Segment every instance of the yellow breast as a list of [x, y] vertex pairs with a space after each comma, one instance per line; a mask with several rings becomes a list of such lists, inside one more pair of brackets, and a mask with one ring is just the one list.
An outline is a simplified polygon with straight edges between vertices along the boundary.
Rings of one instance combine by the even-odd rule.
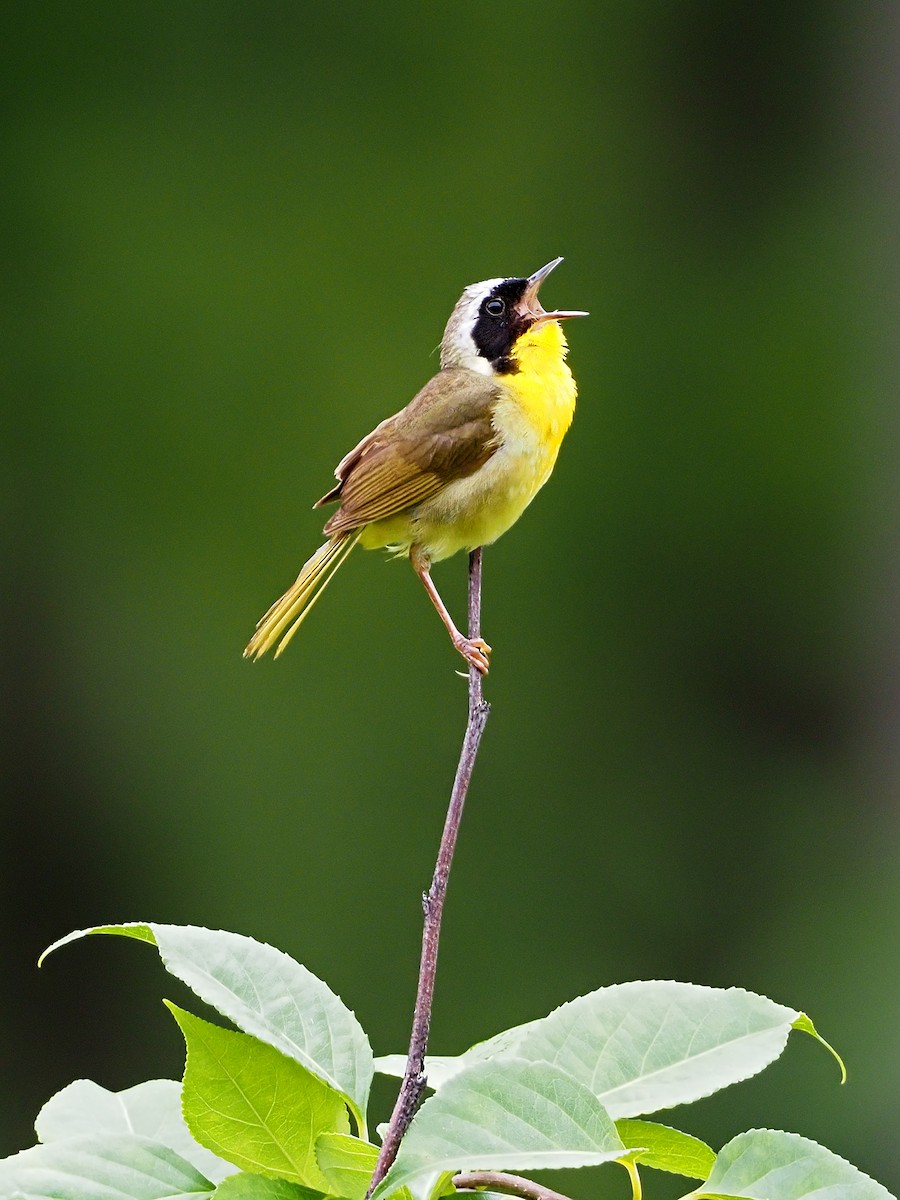
[[512, 358], [518, 369], [504, 377], [504, 382], [515, 398], [549, 459], [549, 465], [552, 470], [562, 440], [572, 421], [576, 399], [576, 384], [566, 363], [567, 343], [560, 324], [550, 320], [522, 336], [514, 347]]
[[369, 547], [390, 544], [402, 551], [414, 542], [422, 546], [434, 562], [460, 551], [490, 544], [512, 526], [549, 477], [574, 414], [577, 387], [565, 360], [567, 345], [560, 324], [549, 321], [524, 335], [515, 345], [512, 357], [518, 369], [502, 376], [504, 394], [494, 407], [493, 422], [499, 444], [497, 450], [476, 473], [448, 484], [438, 494], [402, 514], [375, 523], [362, 532], [362, 545]]

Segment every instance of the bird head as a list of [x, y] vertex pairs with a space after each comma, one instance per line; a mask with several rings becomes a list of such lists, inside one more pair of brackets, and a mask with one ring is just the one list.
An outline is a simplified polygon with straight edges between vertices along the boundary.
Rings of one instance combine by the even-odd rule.
[[522, 337], [547, 323], [589, 314], [575, 310], [545, 310], [537, 297], [541, 284], [563, 258], [556, 258], [529, 277], [518, 277], [486, 280], [467, 287], [455, 307], [447, 324], [441, 344], [441, 367], [466, 367], [487, 375], [508, 373], [516, 369], [514, 349]]

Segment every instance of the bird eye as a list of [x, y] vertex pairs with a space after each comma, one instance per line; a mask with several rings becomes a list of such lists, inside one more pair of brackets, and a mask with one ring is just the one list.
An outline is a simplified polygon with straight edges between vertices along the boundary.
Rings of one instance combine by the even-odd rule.
[[493, 317], [499, 317], [503, 315], [506, 307], [504, 301], [499, 298], [495, 298], [488, 301], [485, 306], [485, 311]]

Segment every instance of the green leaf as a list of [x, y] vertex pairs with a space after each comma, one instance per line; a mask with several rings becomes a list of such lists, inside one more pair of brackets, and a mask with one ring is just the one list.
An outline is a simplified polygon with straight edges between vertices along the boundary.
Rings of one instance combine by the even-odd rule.
[[706, 1180], [717, 1157], [710, 1147], [697, 1138], [666, 1126], [641, 1120], [622, 1119], [615, 1122], [618, 1134], [626, 1146], [643, 1147], [626, 1156], [638, 1164], [694, 1179]]
[[316, 1143], [316, 1155], [319, 1168], [326, 1180], [330, 1191], [350, 1200], [364, 1200], [378, 1157], [378, 1147], [347, 1134], [325, 1133], [319, 1136]]
[[0, 1196], [24, 1200], [50, 1200], [61, 1197], [66, 1200], [145, 1200], [206, 1200], [213, 1195], [214, 1185], [171, 1149], [139, 1135], [113, 1134], [92, 1134], [68, 1138], [32, 1147], [0, 1162]]
[[321, 1193], [283, 1179], [275, 1179], [253, 1174], [241, 1173], [232, 1176], [219, 1185], [214, 1194], [214, 1200], [324, 1200]]
[[555, 1064], [589, 1088], [614, 1118], [640, 1116], [699, 1099], [759, 1072], [782, 1053], [792, 1027], [801, 1014], [758, 995], [734, 987], [726, 990], [667, 981], [625, 983], [603, 988], [565, 1004], [546, 1017], [506, 1031], [472, 1048], [458, 1059], [426, 1060], [426, 1073], [432, 1086], [446, 1086], [446, 1080], [473, 1063], [513, 1058]]
[[181, 1108], [181, 1084], [171, 1080], [152, 1080], [115, 1094], [89, 1080], [77, 1080], [49, 1099], [40, 1112], [34, 1126], [40, 1141], [46, 1143], [75, 1136], [108, 1133], [138, 1134], [170, 1148], [200, 1171], [207, 1179], [218, 1182], [236, 1171], [234, 1165], [217, 1157], [192, 1138], [184, 1121]]
[[693, 1197], [722, 1196], [747, 1198], [751, 1200], [800, 1200], [827, 1193], [828, 1200], [894, 1200], [884, 1187], [832, 1152], [812, 1141], [794, 1134], [768, 1130], [752, 1130], [735, 1138], [722, 1149], [704, 1186], [693, 1193]]
[[220, 1028], [166, 1002], [186, 1038], [187, 1056], [183, 1089], [184, 1116], [191, 1133], [204, 1146], [245, 1170], [281, 1177], [326, 1192], [329, 1186], [316, 1164], [315, 1141], [323, 1131], [348, 1131], [348, 1117], [342, 1097], [294, 1060], [249, 1035]]
[[357, 1019], [325, 983], [281, 951], [239, 934], [190, 926], [132, 923], [100, 926], [71, 933], [47, 948], [41, 962], [55, 949], [91, 934], [113, 934], [155, 944], [166, 969], [241, 1029], [296, 1060], [342, 1094], [353, 1111], [360, 1133], [365, 1137], [365, 1112], [374, 1068], [370, 1044]]
[[847, 1072], [843, 1059], [833, 1046], [819, 1034], [810, 1018], [805, 1013], [801, 1013], [792, 1025], [794, 1029], [810, 1035], [832, 1054], [840, 1069], [842, 1085], [847, 1082]]
[[428, 1200], [444, 1172], [477, 1169], [546, 1169], [595, 1165], [622, 1157], [626, 1150], [607, 1112], [585, 1086], [551, 1065], [512, 1061], [476, 1065], [453, 1078], [421, 1106], [402, 1143], [396, 1160], [372, 1197], [379, 1200], [403, 1185], [409, 1188], [416, 1200]]

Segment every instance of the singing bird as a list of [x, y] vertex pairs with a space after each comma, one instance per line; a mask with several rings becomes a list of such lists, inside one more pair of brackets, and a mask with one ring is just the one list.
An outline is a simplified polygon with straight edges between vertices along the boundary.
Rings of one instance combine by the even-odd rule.
[[545, 311], [537, 296], [542, 283], [562, 259], [556, 258], [527, 278], [493, 279], [467, 286], [449, 318], [440, 346], [440, 370], [403, 409], [383, 421], [340, 461], [334, 473], [338, 483], [313, 506], [340, 504], [323, 527], [327, 540], [303, 566], [293, 586], [263, 615], [243, 655], [257, 658], [277, 644], [276, 656], [283, 651], [336, 571], [357, 543], [368, 549], [385, 548], [409, 558], [459, 652], [469, 664], [486, 675], [491, 647], [481, 638], [468, 638], [457, 629], [431, 578], [430, 565], [454, 554], [492, 543], [515, 523], [553, 471], [561, 443], [573, 419], [577, 389], [566, 360], [567, 344], [559, 321], [589, 314], [572, 310]]

